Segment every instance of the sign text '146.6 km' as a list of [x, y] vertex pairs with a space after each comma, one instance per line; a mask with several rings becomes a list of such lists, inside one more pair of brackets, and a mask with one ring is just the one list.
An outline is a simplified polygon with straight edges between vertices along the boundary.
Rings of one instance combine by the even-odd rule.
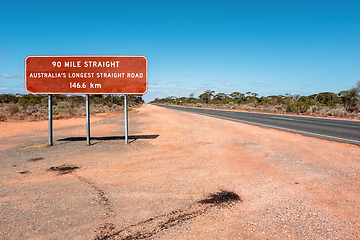
[[79, 83], [81, 82], [70, 82], [70, 88], [88, 88], [86, 87], [93, 88], [101, 88], [101, 84], [95, 84], [90, 82], [88, 86], [86, 82]]

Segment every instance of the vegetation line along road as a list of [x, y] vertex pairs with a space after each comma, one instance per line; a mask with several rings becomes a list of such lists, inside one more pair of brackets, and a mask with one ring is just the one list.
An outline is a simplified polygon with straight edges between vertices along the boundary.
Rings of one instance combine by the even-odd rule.
[[[19, 94], [0, 94], [0, 121], [15, 120], [29, 120], [33, 121], [38, 120], [44, 120], [48, 118], [48, 99], [47, 95]], [[65, 95], [54, 95], [53, 100], [53, 111], [54, 119], [68, 118], [75, 117], [85, 116], [85, 97], [76, 95], [69, 96]], [[122, 111], [124, 104], [124, 96], [112, 95], [90, 95], [90, 102], [91, 106], [90, 110], [92, 114], [111, 112]], [[144, 103], [141, 95], [127, 95], [129, 108], [138, 106]]]
[[269, 128], [273, 128], [290, 132], [304, 134], [302, 135], [310, 136], [333, 141], [355, 144], [360, 146], [360, 122], [354, 121], [341, 120], [317, 118], [308, 118], [292, 116], [290, 117], [285, 115], [280, 118], [272, 114], [264, 114], [244, 112], [232, 112], [215, 110], [211, 109], [193, 108], [182, 107], [163, 105], [156, 105], [168, 108], [214, 117], [256, 125]]
[[247, 93], [234, 92], [230, 94], [222, 93], [215, 93], [215, 91], [207, 90], [196, 98], [195, 98], [193, 93], [188, 97], [178, 97], [171, 96], [161, 99], [157, 98], [149, 103], [158, 104], [162, 104], [179, 105], [210, 108], [231, 109], [236, 109], [250, 111], [255, 111], [275, 113], [286, 113], [319, 116], [324, 117], [331, 116], [341, 118], [351, 118], [360, 119], [359, 111], [360, 107], [360, 82], [359, 80], [354, 88], [337, 93], [325, 92], [304, 96], [287, 94], [283, 95], [272, 95], [259, 97], [258, 93], [246, 92]]

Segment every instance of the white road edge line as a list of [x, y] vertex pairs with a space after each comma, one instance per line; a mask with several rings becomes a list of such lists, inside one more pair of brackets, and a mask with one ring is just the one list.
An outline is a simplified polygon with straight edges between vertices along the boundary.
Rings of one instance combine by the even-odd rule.
[[291, 118], [277, 117], [270, 117], [270, 118], [274, 119], [278, 119], [292, 121], [296, 120]]
[[342, 138], [325, 135], [314, 133], [303, 131], [285, 128], [268, 125], [264, 124], [249, 122], [250, 121], [241, 120], [225, 117], [210, 114], [198, 113], [197, 114], [210, 116], [211, 117], [219, 118], [234, 121], [241, 122], [253, 125], [263, 126], [264, 127], [282, 130], [290, 132], [294, 132], [302, 134], [306, 134], [312, 136], [327, 138], [333, 139], [341, 141], [345, 141], [347, 143], [353, 143], [359, 145], [360, 145], [360, 141]]

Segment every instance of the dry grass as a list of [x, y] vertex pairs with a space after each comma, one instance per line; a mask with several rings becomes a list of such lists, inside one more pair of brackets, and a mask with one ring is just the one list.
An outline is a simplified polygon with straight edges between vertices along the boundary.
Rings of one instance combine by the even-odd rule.
[[360, 119], [360, 112], [349, 112], [342, 106], [340, 104], [332, 107], [329, 106], [315, 105], [310, 106], [306, 111], [302, 112], [287, 112], [286, 105], [282, 104], [278, 105], [257, 105], [253, 103], [245, 104], [211, 104], [196, 103], [192, 104], [183, 104], [183, 105], [191, 107], [207, 108], [216, 109], [223, 109], [236, 110], [257, 112], [270, 113], [282, 114], [297, 115], [311, 116], [318, 117], [328, 117], [350, 119]]
[[[11, 120], [14, 121], [20, 120], [35, 121], [44, 120], [48, 119], [48, 107], [43, 104], [37, 104], [33, 106], [20, 106], [17, 104], [11, 103], [9, 104], [2, 104], [0, 107], [0, 121], [7, 121]], [[68, 102], [59, 102], [53, 106], [53, 119], [63, 119], [77, 117], [81, 117], [86, 115], [86, 110], [85, 105], [81, 105], [75, 106]], [[90, 107], [90, 114], [95, 115], [101, 113], [105, 113], [121, 111], [123, 110], [123, 106], [115, 104], [110, 107], [108, 105], [98, 104], [92, 104]]]

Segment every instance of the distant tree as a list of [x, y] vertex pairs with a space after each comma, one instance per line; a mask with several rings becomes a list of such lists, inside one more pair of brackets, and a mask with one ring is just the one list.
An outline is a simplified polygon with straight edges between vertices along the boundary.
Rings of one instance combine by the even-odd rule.
[[317, 101], [318, 103], [329, 106], [331, 105], [333, 106], [340, 101], [338, 95], [335, 94], [331, 92], [323, 92], [321, 93], [313, 94], [308, 96], [309, 100], [313, 99]]
[[292, 96], [297, 102], [299, 100], [301, 96], [298, 94], [296, 94]]
[[301, 96], [298, 100], [298, 102], [308, 103], [309, 99], [307, 96]]
[[194, 93], [191, 93], [189, 96], [189, 98], [185, 100], [189, 103], [193, 103], [197, 101], [196, 100], [194, 97]]
[[211, 101], [213, 96], [214, 96], [215, 91], [210, 90], [206, 90], [205, 92], [200, 95], [199, 96], [199, 97], [203, 102], [208, 103], [210, 102], [208, 101]]
[[140, 104], [144, 103], [144, 100], [143, 100], [141, 95], [128, 95], [128, 100], [130, 104]]
[[251, 96], [256, 99], [258, 95], [257, 93], [251, 93]]
[[223, 103], [227, 96], [225, 93], [219, 93], [215, 95], [214, 94], [213, 101], [216, 103]]
[[187, 103], [187, 98], [185, 97], [180, 97], [182, 98], [177, 98], [176, 101], [177, 106], [178, 105], [183, 105], [186, 101]]
[[272, 95], [265, 97], [270, 100], [270, 104], [272, 105], [276, 105], [278, 103], [278, 99], [279, 97], [275, 95]]
[[338, 95], [340, 99], [340, 101], [343, 105], [347, 111], [351, 112], [356, 111], [358, 110], [357, 106], [359, 99], [359, 88], [354, 88], [349, 90], [343, 91], [341, 91]]
[[244, 99], [244, 94], [243, 94], [239, 92], [234, 92], [229, 95], [237, 102], [235, 103], [239, 103], [243, 100], [241, 99]]
[[294, 103], [296, 102], [296, 98], [292, 95], [289, 93], [285, 93], [284, 102], [284, 104], [288, 105], [290, 103]]
[[16, 96], [12, 94], [1, 94], [0, 97], [0, 103], [15, 103], [19, 100], [17, 100], [17, 96]]

